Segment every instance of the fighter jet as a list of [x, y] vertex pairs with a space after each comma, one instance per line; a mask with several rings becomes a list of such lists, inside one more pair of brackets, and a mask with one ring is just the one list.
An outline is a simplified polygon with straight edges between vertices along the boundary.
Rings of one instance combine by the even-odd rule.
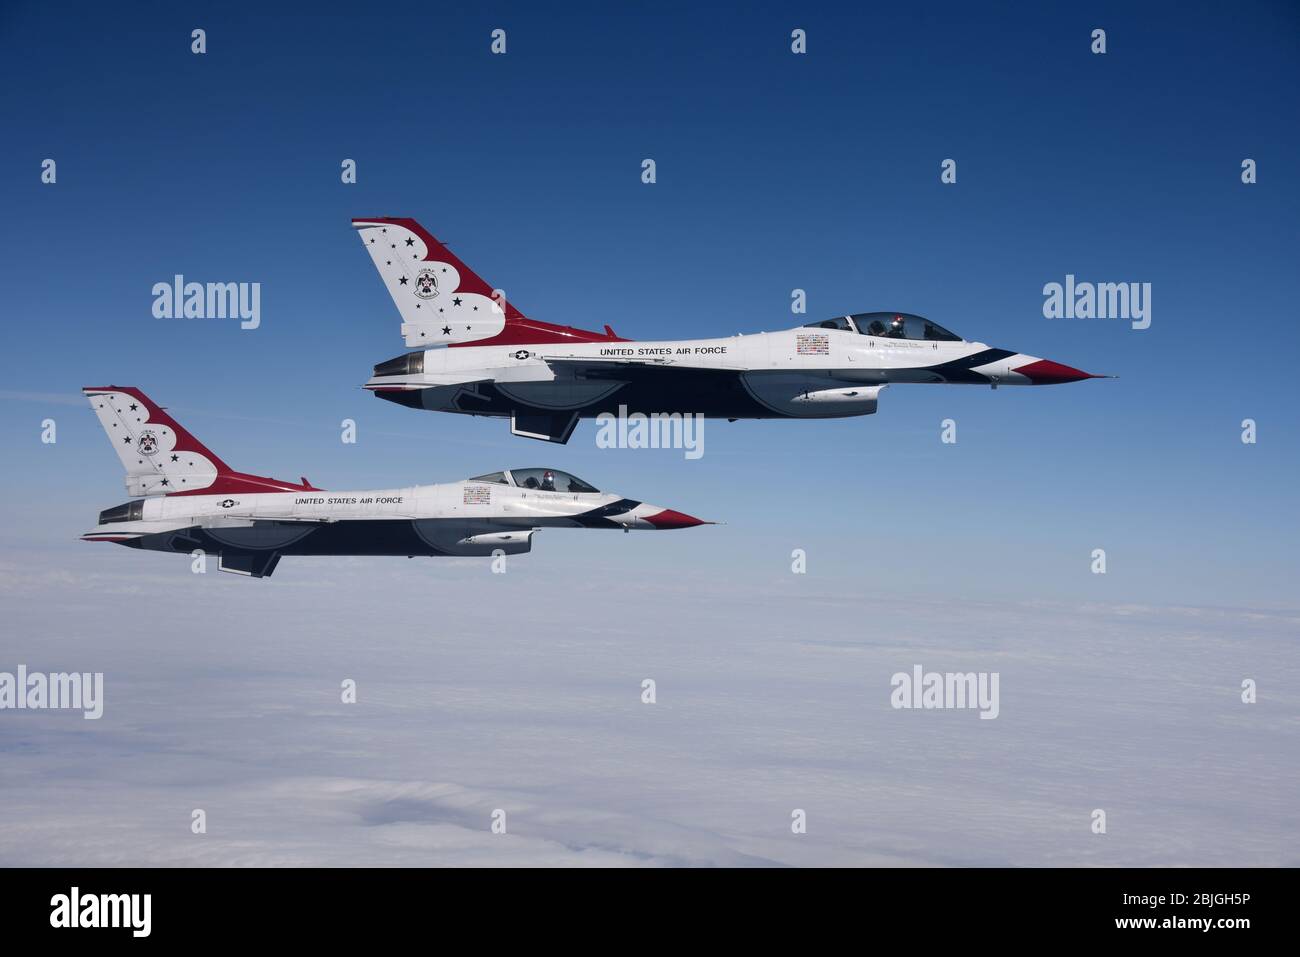
[[220, 570], [258, 578], [270, 576], [283, 555], [497, 556], [529, 553], [534, 533], [545, 527], [663, 530], [711, 524], [680, 512], [606, 493], [568, 473], [552, 468], [509, 469], [453, 483], [331, 493], [314, 487], [305, 477], [296, 483], [234, 471], [136, 387], [84, 387], [84, 392], [126, 470], [126, 490], [135, 500], [101, 511], [97, 527], [81, 538], [158, 551], [218, 555]]
[[529, 319], [412, 218], [371, 217], [352, 220], [399, 311], [406, 345], [418, 349], [376, 365], [365, 388], [382, 398], [417, 409], [510, 418], [513, 434], [558, 443], [567, 443], [579, 419], [608, 414], [694, 414], [722, 418], [827, 418], [873, 414], [882, 388], [894, 383], [959, 383], [987, 385], [1044, 385], [1101, 377], [1050, 360], [968, 341], [926, 318], [906, 312], [879, 311], [840, 316], [781, 331], [710, 339], [635, 342], [618, 336], [608, 324], [598, 333]]

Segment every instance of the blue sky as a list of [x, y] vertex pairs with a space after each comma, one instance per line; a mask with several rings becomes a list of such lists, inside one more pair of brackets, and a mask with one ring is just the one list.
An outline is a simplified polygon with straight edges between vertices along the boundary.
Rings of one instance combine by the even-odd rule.
[[[775, 3], [711, 13], [687, 4], [540, 12], [526, 5], [388, 10], [317, 4], [273, 13], [224, 5], [136, 5], [127, 13], [89, 6], [72, 21], [44, 5], [12, 4], [0, 18], [6, 254], [0, 262], [9, 337], [3, 360], [5, 393], [74, 396], [82, 384], [139, 384], [236, 467], [343, 488], [449, 480], [513, 465], [555, 464], [606, 488], [729, 523], [617, 550], [627, 574], [781, 576], [798, 546], [818, 572], [853, 587], [899, 592], [1278, 606], [1293, 578], [1297, 215], [1295, 10], [1286, 6], [1097, 5], [1082, 13], [1041, 5], [791, 9]], [[709, 422], [702, 461], [668, 451], [599, 451], [587, 422], [566, 449], [511, 438], [503, 422], [416, 413], [359, 391], [372, 363], [402, 352], [397, 315], [347, 223], [353, 215], [414, 215], [531, 316], [650, 340], [789, 327], [791, 288], [808, 290], [809, 318], [890, 307], [927, 314], [966, 337], [1122, 377], [1055, 388], [891, 387], [875, 417], [821, 423]], [[122, 500], [119, 471], [90, 415], [51, 400], [0, 402], [0, 428], [11, 454], [2, 498], [13, 545], [71, 547], [98, 508]], [[149, 288], [178, 272], [195, 281], [261, 281], [263, 327], [153, 319]], [[1041, 288], [1064, 278], [1153, 283], [1153, 325], [1043, 319]], [[607, 544], [556, 534], [540, 548], [581, 575], [608, 565]], [[1110, 558], [1106, 578], [1088, 574], [1089, 552], [1102, 546]], [[61, 427], [56, 447], [36, 441], [46, 415]], [[492, 28], [508, 30], [508, 55], [488, 54]], [[808, 30], [809, 54], [789, 53], [789, 30]], [[342, 418], [359, 422], [357, 446], [337, 441]], [[940, 420], [958, 421], [958, 445], [939, 444]], [[208, 54], [188, 52], [192, 27], [207, 29]], [[1259, 444], [1239, 442], [1242, 418], [1259, 421]], [[43, 158], [58, 160], [58, 185], [38, 182]], [[1090, 54], [1089, 32], [1106, 28], [1109, 53]], [[358, 161], [359, 183], [339, 183], [341, 159]], [[940, 185], [939, 163], [957, 159], [958, 184]], [[1242, 158], [1259, 162], [1259, 184], [1240, 183]], [[642, 158], [657, 160], [658, 184], [639, 182]]]

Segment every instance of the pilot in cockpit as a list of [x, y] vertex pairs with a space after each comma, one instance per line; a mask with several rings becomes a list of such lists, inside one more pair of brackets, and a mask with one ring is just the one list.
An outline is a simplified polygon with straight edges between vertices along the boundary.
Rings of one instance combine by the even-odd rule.
[[906, 338], [905, 334], [904, 321], [902, 316], [896, 315], [891, 319], [888, 336], [892, 338]]
[[554, 472], [548, 469], [543, 474], [541, 485], [541, 489], [547, 491], [555, 491]]

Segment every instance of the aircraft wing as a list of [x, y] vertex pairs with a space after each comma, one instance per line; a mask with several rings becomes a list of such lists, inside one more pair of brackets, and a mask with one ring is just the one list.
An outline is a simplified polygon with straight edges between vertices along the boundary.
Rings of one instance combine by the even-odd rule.
[[460, 373], [435, 373], [422, 375], [406, 382], [377, 382], [373, 379], [363, 387], [371, 391], [406, 391], [419, 390], [434, 386], [468, 385], [479, 382], [493, 381], [493, 376], [484, 374], [483, 369], [472, 372]]
[[718, 367], [706, 367], [682, 365], [669, 358], [650, 357], [634, 358], [608, 357], [554, 357], [540, 356], [552, 370], [580, 378], [595, 379], [631, 380], [663, 376], [712, 376], [720, 374], [732, 375], [737, 370]]
[[[230, 520], [232, 525], [241, 525], [262, 526], [284, 524], [302, 525], [307, 524], [332, 524], [338, 522], [339, 518], [306, 517], [287, 515], [276, 515], [258, 514], [245, 519], [235, 517]], [[221, 524], [221, 519], [204, 522], [205, 526], [215, 526]]]
[[303, 526], [308, 525], [324, 525], [339, 522], [339, 518], [305, 517], [284, 513], [280, 514], [270, 513], [253, 510], [242, 510], [237, 505], [229, 511], [216, 516], [210, 515], [183, 519], [184, 527], [196, 525], [205, 528], [225, 529], [244, 528], [266, 528], [281, 525]]

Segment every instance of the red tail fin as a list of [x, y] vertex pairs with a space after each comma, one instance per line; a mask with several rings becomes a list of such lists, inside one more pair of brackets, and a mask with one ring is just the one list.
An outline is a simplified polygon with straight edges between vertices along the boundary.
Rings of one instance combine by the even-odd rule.
[[505, 298], [503, 291], [491, 286], [412, 218], [372, 217], [352, 220], [402, 317], [402, 333], [408, 346], [457, 345], [507, 345], [564, 342], [624, 341], [607, 326], [602, 334], [527, 318]]
[[305, 480], [297, 484], [235, 471], [177, 422], [138, 388], [110, 386], [82, 388], [126, 471], [125, 483], [128, 493], [135, 496], [244, 493], [316, 490]]

